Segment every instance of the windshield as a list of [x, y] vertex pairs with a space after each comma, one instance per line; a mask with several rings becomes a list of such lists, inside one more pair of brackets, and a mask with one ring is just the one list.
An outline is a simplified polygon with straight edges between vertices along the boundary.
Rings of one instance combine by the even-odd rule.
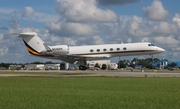
[[156, 46], [153, 44], [148, 44], [148, 46]]

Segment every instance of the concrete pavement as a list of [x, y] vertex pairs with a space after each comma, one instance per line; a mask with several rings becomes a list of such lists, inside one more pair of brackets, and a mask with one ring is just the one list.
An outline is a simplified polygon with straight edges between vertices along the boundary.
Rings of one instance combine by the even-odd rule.
[[[9, 71], [3, 71], [3, 74], [1, 70], [0, 72], [0, 76], [3, 77], [15, 77], [13, 76], [22, 77], [73, 77], [90, 76], [102, 76], [119, 77], [180, 77], [180, 73], [170, 72], [159, 72], [161, 73], [157, 72], [138, 72], [122, 71], [124, 72], [120, 71], [106, 71], [100, 70], [102, 71], [43, 71], [45, 72], [39, 71], [13, 71], [15, 72]], [[27, 72], [29, 73], [26, 73]]]

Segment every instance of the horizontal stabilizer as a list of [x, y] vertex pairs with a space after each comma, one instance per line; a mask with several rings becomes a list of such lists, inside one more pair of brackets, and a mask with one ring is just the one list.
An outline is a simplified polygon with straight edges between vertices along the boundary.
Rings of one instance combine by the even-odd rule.
[[13, 34], [8, 34], [10, 35], [19, 36], [21, 34], [17, 33], [11, 33]]

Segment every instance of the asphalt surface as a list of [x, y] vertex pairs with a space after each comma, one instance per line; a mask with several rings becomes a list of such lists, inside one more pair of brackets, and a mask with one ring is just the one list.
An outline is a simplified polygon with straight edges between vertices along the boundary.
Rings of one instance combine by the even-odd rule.
[[[124, 72], [120, 71], [102, 71], [104, 70], [100, 71], [26, 71], [22, 70], [24, 71], [0, 71], [0, 73], [3, 73], [1, 74], [0, 75], [2, 77], [73, 77], [90, 76], [101, 76], [118, 77], [180, 77], [180, 71], [179, 73], [171, 72], [164, 72], [166, 73], [160, 72], [139, 72], [123, 71]], [[24, 73], [27, 72], [29, 73]]]

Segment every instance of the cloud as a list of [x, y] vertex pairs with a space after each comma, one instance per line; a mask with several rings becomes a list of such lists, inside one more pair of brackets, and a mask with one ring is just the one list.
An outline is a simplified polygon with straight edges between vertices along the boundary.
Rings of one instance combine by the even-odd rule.
[[51, 36], [51, 41], [54, 42], [60, 42], [61, 41], [60, 37], [55, 36]]
[[[0, 53], [1, 57], [4, 56], [0, 60], [4, 60], [4, 57], [16, 57], [17, 59], [10, 58], [6, 60], [10, 61], [19, 59], [21, 61], [27, 62], [32, 61], [29, 57], [27, 60], [28, 54], [22, 40], [16, 37], [11, 37], [5, 34], [27, 32], [37, 32], [40, 37], [46, 44], [51, 45], [81, 45], [102, 44], [107, 43], [112, 44], [124, 42], [147, 42], [145, 41], [151, 42], [166, 49], [168, 53], [172, 53], [177, 54], [179, 50], [180, 42], [180, 32], [178, 31], [180, 26], [180, 14], [176, 13], [173, 17], [169, 16], [169, 12], [165, 10], [162, 4], [159, 0], [154, 0], [150, 6], [142, 8], [146, 16], [146, 19], [143, 17], [135, 15], [134, 16], [118, 15], [107, 7], [106, 6], [121, 5], [137, 2], [141, 0], [76, 0], [78, 1], [70, 0], [56, 0], [56, 14], [44, 12], [36, 11], [37, 8], [28, 6], [21, 10], [16, 9], [12, 10], [2, 10], [0, 7], [0, 13], [6, 14], [10, 14], [7, 20], [3, 15], [1, 18], [4, 22], [10, 21], [0, 28], [4, 33], [0, 35]], [[28, 17], [34, 23], [41, 22], [41, 28], [37, 27], [24, 27], [21, 21], [29, 21]], [[42, 27], [42, 22], [45, 22], [45, 28]], [[102, 8], [98, 5], [105, 6]], [[42, 59], [36, 58], [42, 61]], [[32, 58], [36, 60], [37, 59], [32, 57]]]
[[55, 14], [46, 13], [42, 12], [34, 12], [34, 16], [33, 19], [32, 17], [33, 21], [40, 22], [45, 22], [45, 23], [54, 21], [58, 21], [59, 20], [59, 16]]
[[[31, 24], [30, 26], [32, 26], [33, 21], [34, 22], [38, 22], [42, 23], [42, 22], [44, 23], [45, 22], [58, 21], [59, 16], [56, 14], [44, 12], [34, 10], [34, 8], [32, 7], [26, 6], [28, 7], [26, 7], [22, 10], [17, 9], [13, 8], [5, 8], [7, 7], [0, 8], [0, 13], [4, 14], [3, 15], [1, 18], [0, 23], [2, 22], [1, 20], [5, 21], [6, 23], [7, 19], [8, 19], [9, 22], [11, 22], [13, 21], [11, 20], [15, 20], [12, 22], [18, 21], [19, 22], [23, 21], [27, 21], [30, 25]], [[14, 27], [18, 27], [16, 26], [18, 25], [14, 26]], [[19, 21], [20, 19], [22, 21]], [[4, 20], [5, 18], [6, 20]]]
[[21, 33], [26, 32], [35, 32], [39, 33], [41, 31], [39, 29], [27, 27], [28, 28], [22, 27], [18, 27], [20, 28], [9, 28], [6, 32], [6, 34]]
[[104, 42], [101, 37], [97, 36], [93, 36], [93, 40], [94, 44], [97, 44], [95, 45], [100, 44], [104, 44]]
[[26, 6], [23, 13], [22, 11], [22, 17], [27, 19], [28, 25], [32, 27], [33, 25], [33, 20], [34, 14], [33, 16], [34, 12], [34, 9], [31, 7], [27, 6], [27, 8]]
[[5, 56], [3, 55], [7, 54], [8, 50], [9, 49], [5, 46], [2, 46], [0, 49], [0, 56]]
[[140, 41], [145, 42], [149, 42], [149, 38], [147, 37], [145, 37]]
[[7, 30], [9, 28], [5, 27], [0, 27], [0, 30]]
[[98, 4], [101, 5], [106, 6], [119, 5], [123, 5], [133, 3], [143, 1], [141, 0], [97, 0]]
[[9, 14], [15, 11], [16, 9], [4, 7], [2, 8], [0, 8], [0, 13], [7, 14]]
[[177, 24], [180, 29], [180, 14], [178, 13], [176, 13], [174, 18], [172, 19], [174, 23], [175, 22]]
[[0, 42], [3, 40], [4, 36], [3, 34], [0, 34]]
[[180, 51], [180, 47], [175, 47], [177, 48], [172, 48], [172, 50], [176, 51]]
[[95, 25], [89, 24], [78, 23], [74, 23], [58, 22], [59, 23], [54, 22], [50, 22], [46, 24], [46, 28], [48, 29], [51, 34], [53, 34], [58, 35], [62, 37], [67, 36], [88, 36], [94, 33], [93, 31], [95, 31], [92, 29], [97, 28], [93, 26]]
[[167, 37], [159, 36], [161, 37], [155, 37], [154, 40], [158, 43], [163, 44], [161, 45], [166, 45], [171, 46], [171, 47], [175, 45], [176, 47], [179, 43], [180, 42], [176, 39], [175, 38], [175, 37], [171, 35]]
[[155, 34], [162, 34], [166, 35], [175, 34], [178, 32], [177, 27], [176, 25], [172, 24], [171, 24], [167, 22], [161, 21], [163, 22], [153, 23], [152, 23], [151, 27], [153, 27], [152, 33], [153, 32]]
[[22, 14], [23, 17], [32, 17], [30, 16], [34, 13], [34, 9], [31, 7], [27, 6], [26, 8], [25, 6], [25, 9], [23, 13]]
[[109, 10], [103, 10], [99, 8], [98, 7], [96, 1], [97, 0], [75, 0], [77, 1], [71, 0], [56, 0], [57, 4], [56, 10], [61, 17], [60, 17], [59, 21], [54, 21], [46, 23], [45, 26], [49, 31], [50, 34], [52, 34], [63, 37], [69, 37], [78, 36], [83, 37], [99, 35], [99, 34], [103, 33], [107, 26], [105, 26], [105, 23], [117, 23], [118, 21], [118, 17], [113, 11]]
[[45, 27], [48, 29], [50, 34], [52, 34], [63, 37], [72, 37], [74, 36], [87, 37], [97, 36], [101, 34], [109, 34], [110, 32], [110, 25], [113, 25], [119, 22], [119, 18], [118, 18], [117, 14], [110, 10], [104, 10], [98, 7], [97, 2], [96, 0], [80, 0], [76, 1], [72, 0], [56, 0], [57, 4], [56, 10], [61, 17], [60, 17], [59, 21], [54, 21], [46, 23]]
[[150, 33], [147, 27], [143, 21], [143, 19], [142, 18], [137, 16], [133, 16], [132, 18], [126, 25], [127, 28], [125, 28], [126, 30], [128, 35], [131, 36], [145, 37], [149, 35]]
[[[0, 9], [0, 11], [4, 12], [5, 13], [7, 14], [3, 15], [3, 21], [7, 23], [9, 24], [7, 25], [11, 25], [7, 28], [12, 28], [17, 29], [21, 27], [20, 23], [22, 23], [22, 21], [27, 21], [25, 20], [29, 21], [30, 18], [31, 20], [31, 16], [27, 16], [30, 15], [31, 11], [30, 12], [31, 8], [29, 6], [26, 10], [26, 7], [24, 11], [23, 11], [16, 9], [12, 10], [14, 9], [10, 9], [8, 10], [7, 8], [7, 13], [4, 9]], [[23, 14], [24, 16], [23, 18], [22, 18]], [[24, 18], [25, 18], [27, 19], [22, 19]], [[26, 18], [25, 16], [26, 15]]]
[[73, 22], [116, 22], [118, 21], [118, 17], [113, 11], [109, 10], [103, 10], [97, 7], [97, 5], [96, 0], [75, 0], [77, 1], [71, 0], [56, 0], [57, 4], [56, 11], [63, 17], [68, 21]]
[[58, 15], [50, 14], [51, 13], [38, 12], [33, 9], [33, 7], [31, 7], [27, 6], [26, 8], [25, 6], [23, 13], [22, 12], [22, 17], [23, 17], [27, 18], [30, 22], [34, 21], [41, 22], [49, 22], [53, 20], [56, 20], [57, 21], [59, 16]]
[[72, 38], [75, 39], [76, 45], [93, 45], [104, 44], [105, 42], [104, 43], [104, 38], [99, 37], [101, 36], [95, 35], [94, 36], [88, 37], [76, 37]]
[[161, 1], [159, 0], [154, 0], [152, 4], [150, 5], [152, 6], [144, 7], [143, 6], [143, 11], [145, 15], [146, 18], [150, 20], [159, 21], [167, 20], [169, 16], [169, 12], [166, 10], [165, 10], [163, 5]]
[[77, 40], [73, 39], [74, 38], [69, 38], [65, 37], [63, 40], [65, 44], [70, 45], [77, 45]]

